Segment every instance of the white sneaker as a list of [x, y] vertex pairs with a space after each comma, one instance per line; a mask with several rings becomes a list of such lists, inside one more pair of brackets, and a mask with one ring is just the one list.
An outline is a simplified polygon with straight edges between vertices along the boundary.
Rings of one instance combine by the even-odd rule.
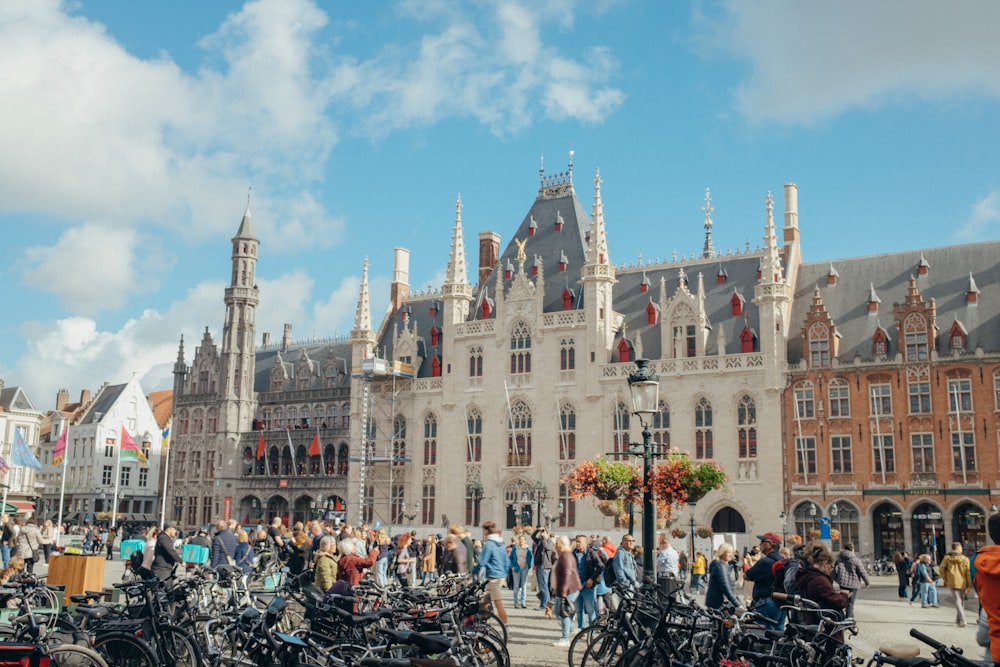
[[558, 647], [568, 647], [571, 645], [571, 641], [568, 639], [561, 639], [553, 643], [553, 646]]

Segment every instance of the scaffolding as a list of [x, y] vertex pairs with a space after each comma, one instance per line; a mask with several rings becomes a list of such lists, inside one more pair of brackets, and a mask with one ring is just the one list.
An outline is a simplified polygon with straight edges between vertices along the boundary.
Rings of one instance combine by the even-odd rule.
[[[373, 357], [362, 360], [360, 372], [352, 376], [360, 381], [361, 413], [359, 457], [351, 457], [351, 461], [359, 463], [358, 490], [358, 520], [383, 526], [388, 530], [402, 515], [403, 488], [396, 488], [395, 469], [412, 460], [394, 449], [397, 440], [396, 423], [396, 397], [401, 390], [407, 387], [414, 376], [412, 364]], [[388, 435], [381, 448], [376, 425], [381, 422], [389, 424]]]

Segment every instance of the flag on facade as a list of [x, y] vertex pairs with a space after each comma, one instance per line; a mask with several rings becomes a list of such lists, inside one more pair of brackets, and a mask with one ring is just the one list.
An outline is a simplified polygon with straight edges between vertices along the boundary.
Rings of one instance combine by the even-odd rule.
[[68, 440], [68, 432], [69, 430], [68, 425], [62, 432], [56, 444], [53, 455], [52, 463], [53, 467], [59, 467], [63, 465], [65, 461], [65, 455], [67, 450]]
[[10, 469], [9, 464], [0, 456], [0, 479], [4, 478]]
[[292, 470], [293, 474], [297, 474], [297, 468], [295, 458], [295, 448], [292, 442], [290, 435], [290, 430], [286, 429], [286, 434], [288, 439], [288, 443], [289, 447], [292, 466]]
[[265, 444], [265, 436], [263, 430], [260, 435], [259, 443], [256, 452], [256, 459], [258, 460], [265, 456], [266, 449]]
[[123, 461], [132, 461], [140, 463], [144, 467], [148, 466], [148, 460], [134, 439], [128, 432], [123, 425], [121, 431], [121, 438], [120, 459]]
[[15, 466], [25, 467], [37, 470], [41, 470], [41, 463], [28, 447], [24, 439], [23, 433], [20, 429], [16, 429], [14, 433], [14, 442], [12, 447], [11, 460], [11, 464]]
[[318, 430], [313, 438], [308, 452], [309, 456], [320, 456], [321, 452]]
[[162, 432], [162, 450], [167, 450], [169, 446], [170, 434], [170, 428], [169, 423]]

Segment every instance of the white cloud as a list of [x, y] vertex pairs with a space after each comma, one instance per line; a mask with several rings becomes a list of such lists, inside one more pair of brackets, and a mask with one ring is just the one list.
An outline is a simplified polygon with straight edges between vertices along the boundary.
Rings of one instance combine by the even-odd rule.
[[[54, 292], [69, 311], [87, 314], [118, 309], [126, 303], [130, 295], [140, 289], [152, 289], [156, 286], [138, 278], [133, 256], [138, 236], [136, 230], [115, 228], [97, 224], [87, 224], [67, 230], [51, 248], [36, 247], [25, 249], [25, 270], [23, 276], [24, 283], [36, 289], [50, 289], [54, 287]], [[150, 280], [156, 272], [149, 272]]]
[[976, 201], [968, 218], [955, 233], [955, 238], [964, 241], [974, 241], [995, 238], [997, 231], [1000, 227], [1000, 192], [994, 190], [985, 196]]
[[715, 57], [714, 51], [727, 52], [750, 65], [749, 77], [735, 91], [737, 108], [750, 120], [809, 124], [854, 108], [876, 108], [899, 102], [927, 101], [950, 102], [955, 95], [1000, 97], [1000, 43], [995, 38], [995, 26], [1000, 24], [1000, 4], [988, 0], [944, 4], [931, 0], [900, 0], [875, 3], [859, 0], [831, 3], [804, 3], [781, 0], [748, 3], [729, 0], [726, 4], [727, 16], [701, 24], [700, 44], [706, 57]]

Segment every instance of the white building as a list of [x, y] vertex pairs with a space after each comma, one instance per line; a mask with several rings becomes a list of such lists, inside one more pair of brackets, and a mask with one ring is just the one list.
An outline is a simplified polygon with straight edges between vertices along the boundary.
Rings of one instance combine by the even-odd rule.
[[34, 469], [12, 465], [12, 449], [16, 434], [19, 433], [31, 452], [37, 457], [42, 418], [42, 413], [36, 409], [22, 388], [17, 386], [6, 387], [0, 379], [0, 455], [11, 468], [0, 481], [7, 486], [3, 494], [8, 504], [2, 511], [30, 515], [34, 512], [36, 497], [40, 495]]

